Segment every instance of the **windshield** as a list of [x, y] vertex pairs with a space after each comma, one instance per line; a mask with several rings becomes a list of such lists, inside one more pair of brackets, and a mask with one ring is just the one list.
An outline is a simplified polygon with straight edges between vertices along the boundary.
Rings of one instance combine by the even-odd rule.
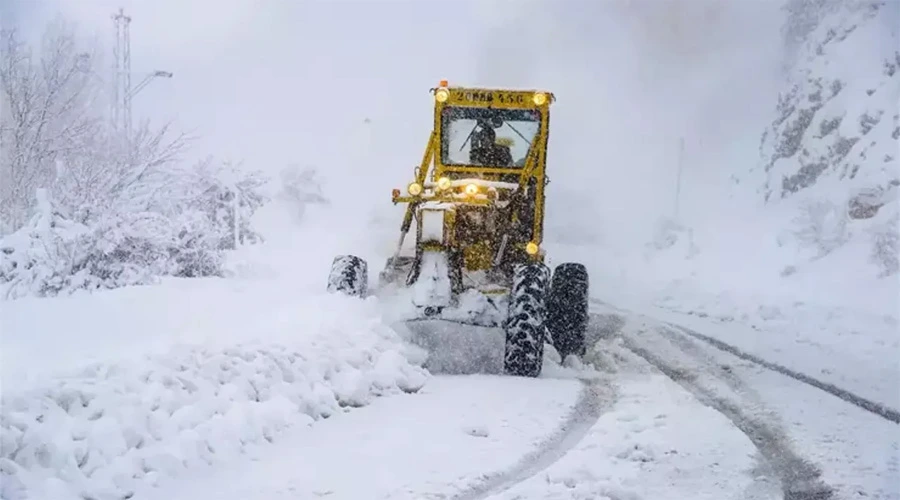
[[442, 115], [441, 159], [444, 165], [466, 165], [504, 167], [522, 167], [540, 128], [540, 112], [536, 110], [517, 110], [462, 107], [444, 107]]

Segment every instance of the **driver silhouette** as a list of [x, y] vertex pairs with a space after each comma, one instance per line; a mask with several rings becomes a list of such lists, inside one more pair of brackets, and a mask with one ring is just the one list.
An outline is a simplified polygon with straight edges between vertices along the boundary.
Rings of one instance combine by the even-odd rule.
[[502, 145], [497, 143], [496, 133], [491, 125], [483, 121], [479, 121], [478, 128], [474, 133], [472, 139], [472, 145], [470, 151], [470, 163], [474, 165], [489, 166], [512, 166], [512, 157], [509, 146], [505, 144]]

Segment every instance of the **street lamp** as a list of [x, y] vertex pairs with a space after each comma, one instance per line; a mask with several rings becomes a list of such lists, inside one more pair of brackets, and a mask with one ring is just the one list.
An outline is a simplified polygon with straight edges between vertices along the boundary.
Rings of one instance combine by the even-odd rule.
[[137, 93], [148, 85], [155, 78], [172, 78], [174, 73], [170, 72], [161, 70], [156, 70], [151, 73], [144, 78], [137, 86], [135, 86], [127, 96], [129, 100], [133, 98]]

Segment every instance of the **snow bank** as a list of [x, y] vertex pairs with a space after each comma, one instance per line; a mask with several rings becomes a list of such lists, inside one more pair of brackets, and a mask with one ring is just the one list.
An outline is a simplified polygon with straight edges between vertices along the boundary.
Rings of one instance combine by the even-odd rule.
[[522, 457], [532, 453], [570, 421], [582, 391], [582, 384], [572, 380], [537, 380], [514, 377], [475, 375], [462, 377], [450, 376], [433, 378], [417, 395], [395, 397], [381, 400], [321, 425], [292, 430], [256, 461], [241, 460], [195, 474], [151, 491], [138, 490], [134, 500], [200, 500], [295, 499], [362, 500], [377, 499], [412, 500], [462, 497], [461, 492], [482, 482], [486, 476], [501, 474], [520, 463]]
[[[392, 329], [382, 323], [376, 299], [362, 301], [324, 294], [300, 299], [274, 282], [263, 283], [215, 280], [179, 280], [161, 286], [126, 289], [88, 297], [16, 301], [16, 307], [3, 306], [4, 387], [0, 412], [2, 485], [0, 495], [5, 499], [126, 499], [141, 485], [153, 484], [202, 464], [212, 464], [275, 440], [284, 429], [341, 413], [343, 408], [367, 405], [376, 396], [418, 390], [426, 381], [422, 353], [405, 345]], [[30, 361], [40, 361], [47, 352], [46, 366], [28, 367]], [[88, 357], [91, 347], [103, 348]], [[49, 368], [59, 359], [59, 371]], [[50, 346], [61, 346], [62, 356]]]

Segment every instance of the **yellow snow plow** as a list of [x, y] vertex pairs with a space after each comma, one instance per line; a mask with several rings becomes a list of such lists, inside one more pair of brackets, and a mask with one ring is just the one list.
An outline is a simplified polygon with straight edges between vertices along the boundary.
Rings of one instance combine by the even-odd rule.
[[[392, 203], [406, 205], [398, 245], [380, 275], [381, 285], [393, 285], [407, 289], [415, 309], [408, 321], [438, 321], [504, 329], [505, 335], [503, 367], [506, 374], [535, 377], [541, 372], [545, 341], [553, 344], [563, 358], [570, 354], [583, 355], [588, 314], [588, 275], [582, 263], [562, 263], [551, 273], [545, 262], [543, 231], [550, 108], [556, 97], [545, 91], [454, 87], [443, 81], [433, 90], [434, 122], [422, 160], [404, 191], [393, 189]], [[344, 255], [334, 258], [327, 290], [361, 297], [367, 294], [367, 262], [356, 256]], [[414, 245], [407, 244], [410, 231], [414, 231]]]

